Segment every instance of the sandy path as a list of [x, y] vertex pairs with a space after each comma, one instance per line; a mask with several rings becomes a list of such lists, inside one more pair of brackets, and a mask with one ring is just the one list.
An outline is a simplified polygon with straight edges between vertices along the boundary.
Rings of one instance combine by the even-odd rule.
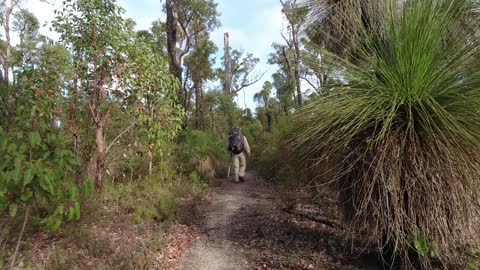
[[210, 204], [203, 206], [200, 210], [204, 213], [205, 217], [203, 228], [206, 233], [199, 239], [192, 243], [181, 260], [180, 269], [189, 270], [203, 270], [252, 269], [252, 263], [249, 259], [247, 253], [240, 244], [231, 237], [231, 233], [245, 226], [241, 221], [244, 216], [246, 221], [250, 215], [254, 215], [258, 209], [266, 207], [270, 204], [255, 177], [253, 173], [247, 174], [247, 181], [243, 183], [237, 184], [228, 182], [219, 188], [215, 189], [215, 195]]

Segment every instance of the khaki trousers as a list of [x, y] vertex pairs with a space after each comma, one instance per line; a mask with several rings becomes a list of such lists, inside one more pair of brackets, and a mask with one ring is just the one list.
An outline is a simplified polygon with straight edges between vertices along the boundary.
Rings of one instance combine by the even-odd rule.
[[246, 165], [246, 158], [244, 153], [243, 152], [241, 153], [233, 156], [233, 163], [235, 175], [235, 181], [239, 181], [239, 176], [242, 177], [246, 176], [245, 175]]

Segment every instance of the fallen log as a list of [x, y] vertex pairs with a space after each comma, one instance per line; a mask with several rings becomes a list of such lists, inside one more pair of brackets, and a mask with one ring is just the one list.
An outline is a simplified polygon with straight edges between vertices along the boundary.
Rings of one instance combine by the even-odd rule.
[[299, 216], [306, 219], [332, 227], [342, 229], [344, 229], [344, 226], [338, 222], [334, 220], [329, 219], [320, 217], [318, 217], [304, 213], [293, 210], [289, 208], [284, 208], [283, 211], [293, 215]]

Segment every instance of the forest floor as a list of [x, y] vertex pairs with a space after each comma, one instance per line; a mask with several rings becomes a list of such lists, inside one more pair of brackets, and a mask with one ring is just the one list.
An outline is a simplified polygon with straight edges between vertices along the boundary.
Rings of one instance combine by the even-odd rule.
[[34, 269], [58, 270], [62, 269], [94, 269], [113, 270], [126, 269], [205, 270], [251, 269], [256, 270], [279, 269], [319, 269], [354, 270], [383, 269], [375, 252], [358, 244], [360, 240], [351, 238], [341, 222], [341, 215], [333, 195], [328, 191], [312, 200], [312, 190], [284, 187], [268, 184], [250, 171], [245, 182], [239, 184], [225, 180], [217, 180], [202, 196], [186, 198], [178, 197], [182, 206], [181, 216], [172, 222], [138, 222], [132, 217], [131, 200], [115, 203], [100, 196], [103, 200], [93, 200], [94, 204], [78, 224], [73, 223], [54, 234], [32, 233], [18, 269], [23, 269], [29, 265]]
[[316, 199], [316, 203], [304, 203], [309, 194], [300, 190], [280, 190], [272, 188], [251, 172], [247, 176], [247, 181], [239, 184], [229, 181], [224, 181], [217, 187], [212, 188], [207, 197], [207, 202], [197, 208], [202, 217], [199, 236], [185, 246], [183, 255], [169, 268], [186, 270], [249, 269], [382, 269], [377, 257], [372, 253], [352, 247], [352, 240], [347, 238], [348, 233], [344, 230], [339, 220], [339, 212], [333, 199], [329, 194]]

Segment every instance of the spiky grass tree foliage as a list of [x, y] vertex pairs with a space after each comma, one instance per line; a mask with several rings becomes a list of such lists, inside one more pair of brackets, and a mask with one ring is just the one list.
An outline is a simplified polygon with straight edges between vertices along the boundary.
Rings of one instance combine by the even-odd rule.
[[[479, 247], [478, 235], [480, 210], [480, 76], [478, 19], [473, 0], [373, 0], [357, 1], [349, 0], [353, 5], [343, 5], [342, 15], [333, 17], [327, 22], [328, 16], [320, 16], [320, 24], [328, 24], [330, 39], [335, 40], [333, 27], [342, 30], [342, 38], [349, 32], [347, 55], [323, 51], [322, 68], [338, 73], [336, 85], [327, 86], [330, 94], [311, 101], [296, 115], [299, 126], [295, 135], [295, 148], [306, 162], [336, 159], [336, 177], [341, 200], [354, 228], [370, 239], [376, 239], [381, 250], [387, 247], [408, 266], [412, 253], [417, 254], [423, 266], [429, 268], [433, 260], [442, 262], [445, 266], [462, 268], [469, 260], [464, 256], [470, 248]], [[307, 58], [308, 65], [314, 66], [318, 59]], [[331, 8], [327, 8], [311, 14], [327, 14]], [[349, 21], [336, 19], [349, 17]]]

